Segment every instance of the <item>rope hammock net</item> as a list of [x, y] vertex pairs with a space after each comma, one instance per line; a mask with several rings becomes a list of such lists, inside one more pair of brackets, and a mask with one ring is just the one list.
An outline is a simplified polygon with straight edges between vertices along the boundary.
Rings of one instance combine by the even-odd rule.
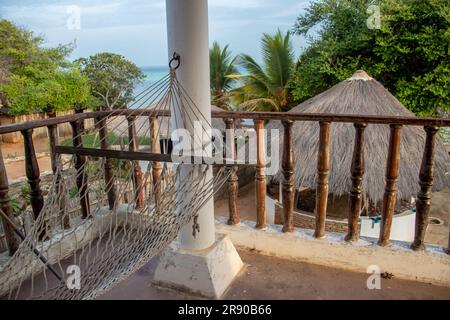
[[[196, 222], [196, 213], [227, 180], [229, 171], [223, 166], [213, 175], [208, 164], [186, 164], [73, 155], [69, 156], [59, 154], [56, 172], [53, 177], [51, 187], [42, 210], [16, 252], [0, 272], [0, 296], [9, 299], [92, 299], [98, 296], [141, 267], [175, 240], [181, 228], [193, 220], [193, 234], [200, 231]], [[172, 123], [177, 128], [192, 128], [195, 121], [202, 123], [202, 145], [212, 142], [209, 121], [204, 118], [177, 79], [174, 67], [170, 73], [137, 95], [127, 108], [137, 111], [132, 115], [147, 121], [132, 121], [122, 113], [96, 120], [93, 128], [86, 128], [81, 124], [79, 133], [72, 141], [82, 141], [88, 136], [94, 139], [94, 148], [106, 148], [126, 151], [137, 144], [129, 132], [134, 132], [139, 141], [155, 143], [160, 141], [151, 141], [150, 117], [162, 110], [170, 110], [173, 116]], [[68, 289], [67, 281], [71, 275], [66, 272], [71, 265], [78, 266], [80, 271], [80, 287]], [[157, 137], [162, 136], [170, 137], [168, 117], [157, 117]], [[163, 151], [169, 149], [169, 139], [164, 139], [162, 147]], [[102, 135], [105, 129], [112, 134]], [[146, 115], [140, 118], [145, 109]]]

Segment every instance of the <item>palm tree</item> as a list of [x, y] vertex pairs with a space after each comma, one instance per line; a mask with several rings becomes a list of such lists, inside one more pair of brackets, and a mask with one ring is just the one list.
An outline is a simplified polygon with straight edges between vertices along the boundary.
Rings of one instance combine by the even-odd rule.
[[248, 73], [244, 75], [231, 74], [228, 78], [241, 79], [241, 86], [232, 91], [234, 102], [239, 104], [241, 109], [253, 110], [258, 109], [262, 110], [283, 111], [289, 110], [292, 105], [292, 97], [289, 91], [289, 85], [293, 74], [294, 64], [294, 55], [293, 46], [290, 39], [290, 34], [288, 31], [284, 37], [279, 29], [275, 35], [263, 34], [261, 41], [264, 67], [260, 66], [251, 56], [244, 54], [240, 55], [239, 63]]
[[231, 50], [230, 52], [227, 44], [222, 50], [220, 46], [217, 42], [214, 42], [212, 47], [209, 52], [210, 58], [210, 83], [212, 103], [223, 108], [228, 108], [229, 102], [229, 97], [228, 93], [232, 88], [232, 84], [234, 80], [227, 76], [237, 73], [236, 62], [236, 57], [232, 58]]

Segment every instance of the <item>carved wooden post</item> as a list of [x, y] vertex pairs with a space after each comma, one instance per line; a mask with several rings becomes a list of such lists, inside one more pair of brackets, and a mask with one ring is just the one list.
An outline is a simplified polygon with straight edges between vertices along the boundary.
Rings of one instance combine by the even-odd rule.
[[25, 168], [26, 174], [30, 188], [30, 200], [33, 213], [35, 220], [37, 218], [43, 208], [44, 202], [40, 185], [40, 173], [32, 137], [33, 129], [29, 129], [21, 131], [24, 140], [25, 158]]
[[355, 123], [354, 125], [356, 133], [355, 136], [353, 154], [351, 168], [351, 173], [352, 187], [350, 193], [350, 208], [348, 222], [348, 232], [345, 238], [346, 241], [357, 241], [359, 238], [359, 234], [358, 223], [361, 212], [362, 202], [362, 185], [365, 168], [364, 149], [364, 131], [367, 125], [364, 123]]
[[[48, 126], [47, 127], [49, 140], [50, 158], [51, 162], [51, 166], [53, 174], [56, 174], [57, 166], [57, 157], [58, 157], [55, 151], [55, 147], [57, 143], [58, 138], [57, 133], [57, 125], [50, 125]], [[56, 113], [49, 113], [49, 117], [52, 118], [56, 117]]]
[[282, 192], [282, 198], [284, 218], [284, 224], [282, 230], [284, 232], [294, 232], [293, 221], [294, 197], [294, 174], [293, 153], [292, 130], [293, 120], [283, 120], [282, 122], [284, 129], [284, 145], [282, 159], [282, 171], [283, 175]]
[[431, 126], [425, 126], [426, 138], [422, 162], [419, 176], [420, 182], [419, 180], [420, 190], [416, 202], [416, 210], [415, 233], [414, 241], [410, 247], [414, 250], [425, 250], [424, 240], [426, 231], [428, 224], [429, 215], [433, 182], [435, 167], [435, 153], [436, 141], [435, 137], [439, 127]]
[[[228, 186], [228, 194], [229, 214], [228, 225], [234, 225], [239, 223], [238, 210], [237, 204], [238, 192], [238, 185], [237, 166], [231, 165], [227, 167], [229, 171]], [[228, 153], [227, 152], [226, 157], [235, 160], [236, 158], [235, 133], [234, 131], [235, 127], [235, 120], [231, 118], [226, 118], [228, 119], [224, 119], [226, 127], [226, 141]]]
[[[77, 173], [76, 182], [80, 199], [81, 215], [83, 219], [87, 218], [90, 214], [89, 199], [88, 188], [87, 187], [88, 179], [85, 168], [86, 157], [79, 155], [75, 155], [75, 162], [74, 166]], [[77, 120], [70, 123], [72, 128], [73, 144], [76, 147], [83, 147], [81, 125], [81, 120]]]
[[387, 159], [386, 174], [386, 180], [385, 191], [383, 200], [382, 217], [378, 245], [385, 246], [389, 244], [391, 225], [396, 203], [397, 191], [397, 182], [400, 159], [400, 145], [401, 129], [402, 125], [394, 124], [390, 124], [390, 135], [389, 150]]
[[[8, 192], [9, 190], [9, 185], [5, 166], [1, 149], [1, 142], [0, 144], [0, 210], [2, 210], [4, 214], [14, 221], [14, 216]], [[3, 226], [6, 241], [8, 246], [9, 254], [11, 256], [17, 251], [19, 244], [19, 240], [16, 236], [14, 230], [10, 224], [2, 218]]]
[[[57, 168], [60, 163], [60, 155], [56, 154], [55, 149], [58, 142], [58, 138], [57, 125], [47, 125], [48, 132], [50, 153], [51, 162], [51, 166], [53, 175], [57, 175], [56, 178], [56, 189], [59, 194], [59, 215], [62, 221], [61, 221], [63, 228], [67, 229], [70, 228], [70, 219], [68, 213], [65, 213], [64, 209], [66, 204], [65, 197], [66, 195], [60, 190], [61, 182], [61, 176], [57, 172]], [[56, 113], [49, 113], [49, 117], [52, 118], [56, 117]]]
[[328, 183], [329, 170], [330, 154], [330, 122], [319, 122], [320, 128], [319, 139], [318, 162], [317, 166], [318, 176], [318, 182], [316, 192], [316, 216], [314, 237], [319, 238], [325, 238], [325, 225], [327, 205], [328, 193], [329, 186]]
[[[114, 179], [112, 160], [109, 158], [105, 158], [104, 163], [104, 172], [105, 186], [107, 194], [108, 199], [108, 203], [110, 210], [114, 209], [116, 201], [116, 191]], [[109, 149], [109, 143], [107, 137], [107, 128], [106, 117], [96, 117], [96, 123], [99, 134], [100, 141], [100, 145], [101, 149]]]
[[265, 205], [266, 191], [266, 175], [265, 171], [266, 165], [265, 137], [264, 130], [264, 120], [255, 120], [255, 126], [257, 141], [257, 153], [256, 176], [256, 196], [257, 216], [256, 229], [262, 229], [266, 228], [266, 209]]
[[[162, 170], [162, 166], [160, 162], [156, 161], [152, 161], [152, 173], [153, 189], [155, 201], [155, 206], [158, 207], [160, 201], [161, 193], [161, 183], [160, 179]], [[150, 119], [150, 123], [151, 145], [151, 153], [161, 153], [160, 146], [158, 119], [158, 118], [153, 116]]]
[[[134, 173], [133, 175], [134, 179], [134, 185], [136, 209], [141, 209], [144, 205], [145, 197], [144, 193], [142, 171], [138, 161], [132, 161], [132, 165]], [[135, 116], [127, 116], [128, 124], [129, 147], [129, 151], [138, 151], [138, 143], [136, 134], [135, 121]]]

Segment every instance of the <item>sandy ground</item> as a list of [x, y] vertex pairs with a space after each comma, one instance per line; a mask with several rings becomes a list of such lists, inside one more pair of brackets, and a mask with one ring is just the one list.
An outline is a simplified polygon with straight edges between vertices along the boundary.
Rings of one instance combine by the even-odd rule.
[[[430, 224], [427, 231], [426, 242], [444, 246], [448, 246], [449, 233], [450, 211], [450, 187], [440, 192], [433, 194], [431, 205], [430, 216], [437, 218], [443, 223], [439, 225]], [[1, 146], [9, 181], [12, 181], [25, 176], [25, 164], [23, 160], [15, 161], [11, 161], [10, 159], [23, 156], [24, 152], [22, 143], [13, 144], [7, 143], [2, 143]], [[251, 183], [239, 189], [238, 200], [238, 211], [240, 219], [254, 221], [256, 220], [256, 212], [255, 185]], [[41, 173], [51, 171], [50, 158], [44, 154], [48, 152], [48, 139], [35, 139], [34, 143], [36, 152], [38, 155], [38, 162]], [[215, 202], [215, 214], [221, 216], [228, 216], [228, 201], [225, 196]], [[269, 221], [271, 217], [268, 217]]]

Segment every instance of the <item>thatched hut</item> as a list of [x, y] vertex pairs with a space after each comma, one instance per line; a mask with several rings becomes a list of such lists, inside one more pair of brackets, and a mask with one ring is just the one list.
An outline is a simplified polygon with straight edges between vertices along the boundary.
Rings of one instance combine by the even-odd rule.
[[[322, 113], [368, 115], [385, 115], [413, 117], [413, 113], [408, 110], [376, 80], [370, 77], [363, 71], [357, 71], [352, 77], [341, 82], [324, 92], [300, 104], [289, 111], [297, 113]], [[373, 202], [380, 202], [383, 196], [385, 184], [385, 172], [390, 132], [389, 125], [375, 125], [369, 124], [365, 131], [365, 171], [363, 185], [363, 194]], [[331, 130], [330, 153], [329, 193], [337, 197], [347, 195], [351, 187], [351, 178], [350, 171], [355, 133], [353, 125], [345, 123], [332, 123]], [[319, 133], [319, 124], [315, 122], [297, 122], [293, 126], [293, 142], [295, 170], [295, 183], [298, 188], [303, 187], [315, 189], [317, 176], [317, 160]], [[418, 189], [419, 171], [424, 147], [425, 133], [422, 127], [414, 126], [403, 126], [401, 136], [400, 165], [398, 181], [398, 199], [409, 200], [417, 195]], [[436, 163], [433, 190], [438, 191], [448, 186], [448, 179], [449, 158], [442, 143], [438, 138], [436, 153]], [[268, 129], [277, 127], [282, 133], [283, 127], [279, 121], [273, 121], [268, 124]], [[272, 179], [276, 182], [281, 181], [281, 171]], [[280, 151], [284, 141], [280, 141]]]

